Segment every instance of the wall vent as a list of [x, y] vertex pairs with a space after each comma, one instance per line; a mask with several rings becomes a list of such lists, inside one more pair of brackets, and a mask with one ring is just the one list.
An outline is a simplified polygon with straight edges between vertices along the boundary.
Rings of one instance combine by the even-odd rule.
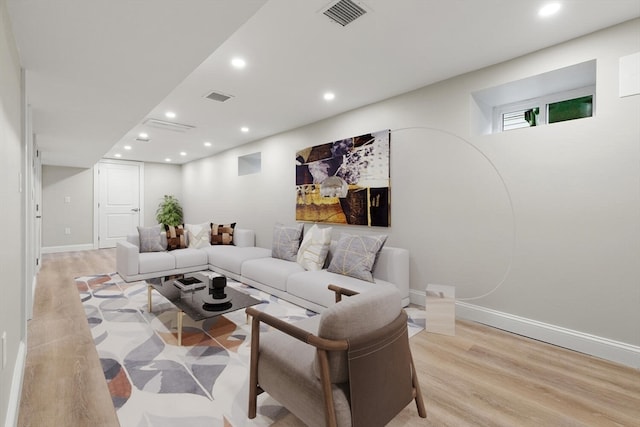
[[152, 118], [148, 118], [143, 123], [148, 126], [165, 130], [169, 130], [177, 132], [185, 132], [195, 128], [195, 126], [173, 122], [166, 121]]
[[345, 26], [349, 24], [366, 13], [366, 10], [351, 0], [340, 0], [323, 12], [324, 15], [342, 26]]
[[208, 95], [204, 96], [208, 99], [220, 102], [224, 102], [228, 100], [233, 97], [231, 95], [227, 95], [220, 92], [213, 91], [208, 94]]

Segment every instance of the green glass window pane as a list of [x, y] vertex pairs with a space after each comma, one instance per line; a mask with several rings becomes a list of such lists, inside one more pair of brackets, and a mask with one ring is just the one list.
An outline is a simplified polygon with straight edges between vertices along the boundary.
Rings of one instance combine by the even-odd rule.
[[592, 117], [593, 107], [593, 96], [588, 96], [562, 101], [548, 104], [548, 123], [552, 123], [588, 117]]

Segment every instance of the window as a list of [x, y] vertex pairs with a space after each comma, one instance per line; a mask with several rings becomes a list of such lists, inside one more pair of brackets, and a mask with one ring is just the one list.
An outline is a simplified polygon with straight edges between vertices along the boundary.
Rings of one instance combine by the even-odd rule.
[[494, 107], [494, 133], [512, 130], [521, 128], [530, 127], [583, 118], [592, 117], [595, 93], [595, 85], [582, 88], [549, 95], [525, 101]]
[[595, 115], [596, 69], [596, 59], [545, 72], [473, 92], [471, 96], [471, 108], [470, 123], [472, 132], [479, 135], [495, 133], [589, 117]]
[[240, 156], [238, 158], [238, 176], [253, 174], [261, 172], [261, 152]]
[[593, 95], [586, 96], [548, 104], [547, 111], [548, 123], [554, 123], [562, 121], [591, 117], [593, 113]]

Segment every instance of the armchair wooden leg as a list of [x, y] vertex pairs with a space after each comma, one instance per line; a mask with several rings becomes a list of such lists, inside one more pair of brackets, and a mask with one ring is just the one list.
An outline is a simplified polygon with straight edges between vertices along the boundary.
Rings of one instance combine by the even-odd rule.
[[415, 400], [419, 416], [422, 418], [426, 418], [427, 414], [421, 390], [418, 379], [417, 374], [414, 363], [411, 356], [411, 359], [412, 381], [415, 393]]
[[252, 419], [256, 417], [257, 411], [258, 379], [257, 381], [258, 367], [259, 347], [259, 343], [260, 321], [254, 317], [252, 318], [251, 339], [250, 375], [249, 376], [249, 391], [248, 414], [248, 418]]
[[321, 374], [320, 379], [322, 384], [325, 407], [325, 425], [328, 427], [337, 427], [337, 421], [334, 404], [330, 378], [328, 358], [327, 352], [324, 350], [318, 349], [317, 353], [319, 358]]

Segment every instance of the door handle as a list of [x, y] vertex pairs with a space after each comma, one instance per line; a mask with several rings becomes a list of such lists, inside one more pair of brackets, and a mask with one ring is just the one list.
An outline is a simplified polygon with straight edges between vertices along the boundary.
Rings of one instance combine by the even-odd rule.
[[36, 219], [41, 219], [42, 218], [39, 214], [38, 216], [37, 214]]
[[130, 210], [134, 212], [139, 212], [140, 209], [138, 208], [134, 208]]

